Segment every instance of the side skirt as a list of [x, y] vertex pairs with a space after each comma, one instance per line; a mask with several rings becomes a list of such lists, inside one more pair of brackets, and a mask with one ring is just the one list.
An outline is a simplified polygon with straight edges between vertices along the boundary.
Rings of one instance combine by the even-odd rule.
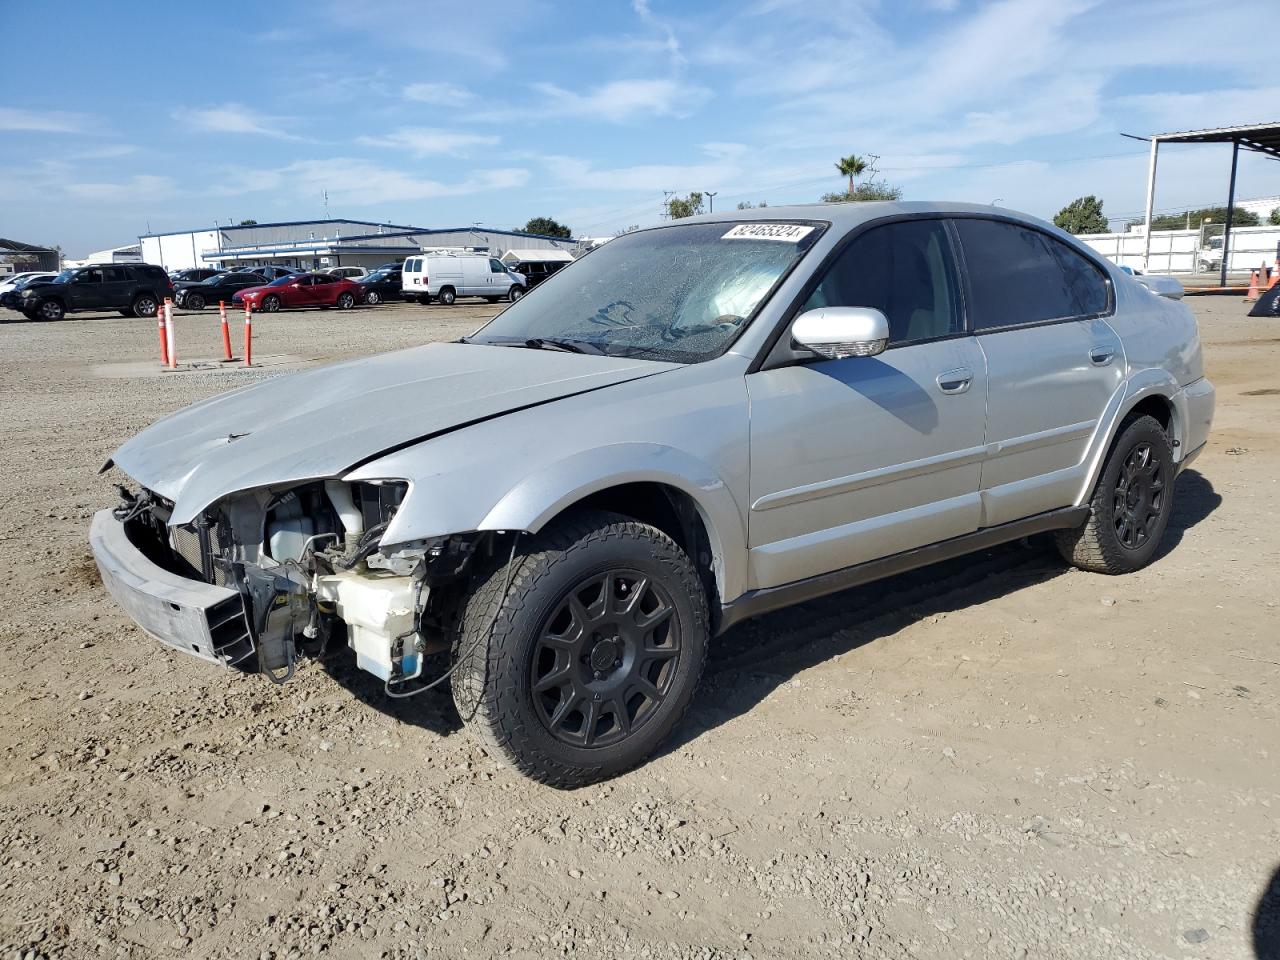
[[1068, 529], [1082, 525], [1088, 518], [1089, 506], [1067, 508], [980, 530], [955, 538], [780, 586], [751, 591], [722, 606], [717, 633], [721, 633], [742, 620], [915, 569], [1035, 534], [1060, 529]]

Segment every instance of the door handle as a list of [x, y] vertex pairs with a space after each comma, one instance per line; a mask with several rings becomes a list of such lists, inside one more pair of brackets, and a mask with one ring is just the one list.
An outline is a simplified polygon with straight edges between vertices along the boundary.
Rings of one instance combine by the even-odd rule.
[[1091, 347], [1090, 354], [1090, 360], [1094, 365], [1103, 366], [1109, 364], [1114, 357], [1115, 351], [1113, 347], [1102, 345]]
[[941, 391], [948, 394], [960, 394], [966, 392], [970, 387], [973, 375], [971, 370], [967, 368], [958, 368], [938, 375], [936, 381]]

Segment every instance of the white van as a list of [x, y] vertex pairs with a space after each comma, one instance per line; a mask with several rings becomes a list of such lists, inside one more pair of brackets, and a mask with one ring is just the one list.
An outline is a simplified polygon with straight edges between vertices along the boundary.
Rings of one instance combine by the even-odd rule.
[[453, 304], [457, 298], [466, 296], [483, 297], [491, 302], [504, 298], [515, 302], [527, 291], [527, 279], [520, 274], [508, 269], [499, 259], [472, 253], [431, 253], [406, 259], [402, 272], [402, 299], [427, 303], [436, 300], [445, 305]]

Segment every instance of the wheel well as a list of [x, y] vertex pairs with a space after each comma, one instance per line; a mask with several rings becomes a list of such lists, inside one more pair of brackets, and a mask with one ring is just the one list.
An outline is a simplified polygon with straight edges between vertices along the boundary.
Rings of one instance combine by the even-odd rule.
[[1144, 398], [1129, 411], [1127, 417], [1151, 416], [1159, 422], [1171, 441], [1175, 438], [1173, 431], [1173, 409], [1167, 398], [1157, 394], [1152, 394]]
[[620, 514], [654, 527], [666, 534], [681, 548], [694, 564], [706, 595], [714, 627], [718, 629], [720, 601], [715, 572], [716, 565], [710, 537], [701, 513], [692, 497], [675, 487], [655, 482], [638, 482], [620, 485], [596, 492], [568, 507], [561, 513], [580, 508], [600, 509]]

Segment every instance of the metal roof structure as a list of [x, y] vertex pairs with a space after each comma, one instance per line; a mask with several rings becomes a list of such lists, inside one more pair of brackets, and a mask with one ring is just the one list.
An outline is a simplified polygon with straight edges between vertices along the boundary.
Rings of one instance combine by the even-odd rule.
[[1245, 149], [1280, 157], [1280, 122], [1273, 123], [1158, 134], [1150, 139], [1163, 143], [1236, 143]]
[[1144, 138], [1151, 143], [1149, 166], [1145, 225], [1146, 233], [1143, 262], [1144, 270], [1149, 268], [1151, 233], [1158, 151], [1161, 144], [1187, 144], [1232, 143], [1232, 157], [1228, 190], [1227, 215], [1224, 232], [1222, 264], [1220, 270], [1220, 284], [1225, 287], [1230, 253], [1230, 239], [1234, 210], [1236, 178], [1239, 151], [1243, 149], [1280, 159], [1280, 122], [1267, 123], [1158, 134]]

